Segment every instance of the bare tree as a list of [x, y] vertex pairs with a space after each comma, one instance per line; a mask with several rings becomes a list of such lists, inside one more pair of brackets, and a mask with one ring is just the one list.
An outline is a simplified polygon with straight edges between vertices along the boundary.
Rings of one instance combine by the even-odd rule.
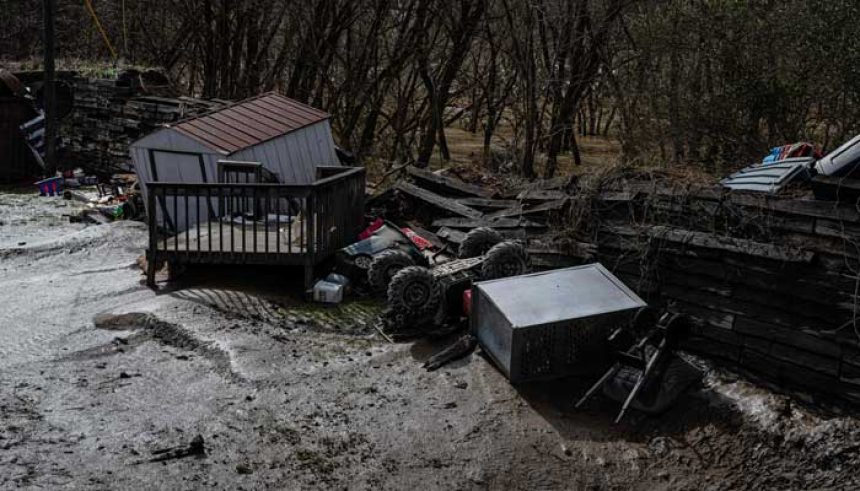
[[429, 33], [437, 20], [440, 24], [435, 26], [435, 36], [427, 36], [427, 40], [437, 40], [443, 44], [437, 47], [428, 42], [421, 45], [417, 58], [417, 68], [425, 88], [429, 102], [423, 136], [418, 151], [417, 166], [427, 167], [435, 145], [437, 136], [444, 152], [447, 152], [442, 116], [450, 97], [450, 93], [479, 28], [487, 5], [487, 0], [459, 0], [452, 9], [451, 3], [446, 1], [436, 3], [433, 10], [418, 10]]

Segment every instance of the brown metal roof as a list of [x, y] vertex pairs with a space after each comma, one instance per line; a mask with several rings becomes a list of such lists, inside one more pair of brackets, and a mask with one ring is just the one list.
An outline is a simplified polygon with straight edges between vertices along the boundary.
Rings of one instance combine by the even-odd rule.
[[172, 126], [177, 131], [219, 151], [230, 154], [242, 149], [255, 145], [315, 123], [328, 119], [330, 114], [273, 92], [263, 94], [178, 123]]

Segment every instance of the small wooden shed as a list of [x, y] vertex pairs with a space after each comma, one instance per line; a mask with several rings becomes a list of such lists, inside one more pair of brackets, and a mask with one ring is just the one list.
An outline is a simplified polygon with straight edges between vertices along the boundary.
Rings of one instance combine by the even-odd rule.
[[193, 118], [184, 120], [147, 135], [130, 146], [130, 153], [145, 196], [148, 182], [185, 183], [218, 183], [220, 160], [260, 162], [282, 184], [312, 184], [317, 178], [317, 166], [339, 166], [329, 122], [330, 114], [275, 93], [266, 93]]
[[165, 127], [133, 143], [130, 150], [146, 201], [149, 230], [147, 283], [154, 287], [156, 266], [161, 261], [179, 264], [255, 264], [304, 266], [304, 285], [310, 289], [314, 278], [314, 266], [328, 259], [339, 249], [354, 241], [363, 226], [365, 175], [364, 168], [341, 166], [335, 150], [327, 113], [274, 93], [268, 93]]

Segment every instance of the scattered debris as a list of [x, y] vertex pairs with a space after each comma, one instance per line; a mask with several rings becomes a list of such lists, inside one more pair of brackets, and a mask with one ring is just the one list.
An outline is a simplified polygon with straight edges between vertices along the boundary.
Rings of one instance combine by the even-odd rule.
[[493, 197], [494, 193], [486, 188], [469, 184], [454, 178], [449, 177], [414, 167], [413, 165], [406, 168], [406, 173], [416, 181], [420, 185], [428, 190], [441, 193], [446, 195], [471, 197], [488, 199]]
[[477, 338], [471, 334], [465, 334], [457, 339], [456, 341], [428, 359], [423, 366], [427, 371], [435, 371], [448, 363], [467, 356], [474, 351], [477, 345]]
[[206, 456], [206, 451], [203, 436], [198, 434], [186, 445], [165, 448], [152, 451], [151, 453], [154, 457], [148, 459], [148, 462], [161, 462], [193, 456]]
[[484, 215], [479, 211], [462, 204], [453, 199], [447, 198], [402, 180], [395, 185], [395, 189], [400, 192], [407, 194], [432, 206], [447, 212], [464, 217], [476, 219]]

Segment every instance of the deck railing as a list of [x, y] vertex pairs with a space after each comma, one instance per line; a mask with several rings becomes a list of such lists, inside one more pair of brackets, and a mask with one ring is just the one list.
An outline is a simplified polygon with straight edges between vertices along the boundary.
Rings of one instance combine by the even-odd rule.
[[182, 183], [146, 182], [149, 227], [148, 282], [153, 287], [156, 264], [166, 261], [185, 263], [288, 264], [305, 266], [306, 287], [312, 279], [314, 265], [355, 240], [362, 224], [365, 187], [365, 173], [363, 168], [335, 167], [319, 167], [316, 182], [307, 185], [240, 183]]

